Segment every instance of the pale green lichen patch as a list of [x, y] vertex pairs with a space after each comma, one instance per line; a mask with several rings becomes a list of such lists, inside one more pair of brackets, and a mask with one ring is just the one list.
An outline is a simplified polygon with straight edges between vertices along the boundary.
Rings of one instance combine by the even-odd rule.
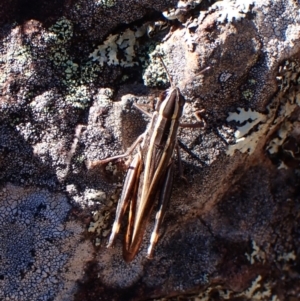
[[194, 7], [202, 2], [202, 0], [190, 0], [186, 1], [179, 1], [177, 2], [176, 7], [170, 8], [164, 11], [163, 10], [163, 15], [166, 19], [170, 20], [174, 20], [178, 19], [180, 20], [187, 10], [193, 9]]
[[222, 0], [224, 1], [219, 1], [214, 4], [210, 7], [209, 11], [220, 11], [220, 14], [217, 20], [218, 22], [223, 23], [227, 20], [230, 24], [233, 20], [237, 20], [238, 21], [244, 18], [245, 18], [246, 14], [251, 11], [251, 7], [254, 5], [255, 1], [253, 0]]
[[[107, 211], [102, 214], [98, 211], [93, 211], [92, 214], [93, 222], [90, 223], [88, 230], [88, 232], [96, 233], [98, 236], [102, 236], [106, 228], [106, 231], [109, 227], [108, 221], [110, 216], [110, 213]], [[106, 236], [106, 235], [104, 236], [105, 238]]]
[[[104, 65], [112, 66], [131, 67], [138, 64], [136, 50], [138, 43], [138, 39], [147, 33], [148, 23], [133, 29], [128, 28], [122, 32], [115, 34], [110, 34], [103, 43], [98, 46], [89, 56], [86, 62], [80, 64], [75, 62], [69, 50], [69, 45], [73, 35], [73, 26], [70, 20], [63, 17], [50, 27], [45, 35], [45, 40], [50, 46], [50, 59], [62, 76], [61, 82], [66, 88], [66, 101], [71, 103], [74, 107], [83, 109], [87, 107], [91, 101], [92, 97], [89, 87], [89, 84], [93, 83], [99, 76]], [[101, 1], [99, 4], [110, 7], [114, 5], [115, 1]]]
[[[98, 246], [102, 244], [103, 240], [106, 241], [108, 236], [111, 231], [111, 209], [114, 205], [117, 199], [118, 198], [111, 197], [111, 198], [107, 200], [105, 195], [105, 204], [106, 204], [101, 210], [93, 211], [92, 214], [92, 220], [89, 225], [88, 232], [93, 233], [95, 233], [97, 236], [95, 240], [95, 245]], [[104, 197], [104, 195], [101, 195], [101, 197]]]
[[73, 25], [71, 21], [64, 17], [57, 21], [54, 25], [50, 27], [45, 35], [45, 40], [50, 46], [50, 56], [49, 58], [60, 73], [62, 78], [61, 82], [66, 88], [66, 93], [65, 100], [71, 103], [74, 107], [83, 109], [88, 106], [92, 98], [88, 85], [94, 81], [98, 76], [98, 75], [101, 70], [99, 64], [94, 64], [90, 61], [82, 64], [75, 63], [73, 58], [69, 50], [69, 45], [73, 35]]
[[117, 0], [96, 0], [95, 3], [97, 6], [101, 6], [107, 8], [111, 8], [115, 6], [117, 2]]
[[[218, 296], [222, 300], [244, 300], [261, 301], [263, 300], [268, 301], [272, 301], [279, 300], [277, 295], [272, 292], [271, 283], [267, 281], [264, 282], [262, 276], [258, 275], [252, 282], [248, 288], [241, 292], [235, 292], [229, 289], [225, 289], [218, 285], [214, 287], [209, 287], [203, 292], [197, 295], [191, 296], [186, 300], [183, 296], [183, 300], [198, 301], [208, 301], [212, 300], [213, 296]], [[172, 298], [168, 299], [159, 299], [160, 301], [173, 300], [175, 301], [175, 299]]]
[[251, 100], [253, 96], [253, 92], [249, 89], [248, 89], [244, 91], [243, 90], [242, 94], [245, 99], [249, 101]]
[[[295, 150], [285, 146], [290, 141], [295, 141], [294, 147], [297, 143], [299, 134], [299, 124], [296, 119], [290, 117], [299, 109], [300, 103], [300, 92], [298, 80], [300, 68], [298, 64], [292, 61], [286, 61], [279, 69], [281, 75], [277, 77], [279, 84], [281, 96], [280, 102], [278, 108], [278, 116], [274, 121], [274, 125], [277, 129], [275, 134], [266, 147], [266, 149], [272, 157], [283, 151], [288, 157], [298, 160], [297, 155], [298, 151], [296, 146]], [[288, 169], [288, 167], [281, 159], [277, 169]]]
[[[143, 74], [143, 80], [145, 85], [150, 87], [160, 85], [166, 86], [169, 82], [169, 80], [167, 76], [166, 71], [157, 55], [161, 56], [164, 52], [164, 45], [157, 45], [153, 51], [149, 53], [149, 59], [150, 57], [149, 63], [145, 70]], [[165, 64], [167, 64], [167, 60], [166, 62], [164, 57]]]
[[70, 41], [73, 35], [73, 26], [71, 21], [64, 17], [60, 18], [55, 24], [48, 29], [48, 33], [49, 34], [44, 37], [47, 38], [52, 41], [56, 44], [65, 44]]
[[[136, 55], [135, 51], [135, 47], [137, 40], [141, 35], [140, 30], [134, 31], [128, 28], [123, 32], [119, 34], [109, 35], [106, 40], [93, 51], [89, 56], [93, 61], [97, 61], [102, 67], [105, 63], [109, 65], [120, 65], [123, 67], [132, 67], [138, 63], [134, 60]], [[143, 33], [144, 35], [146, 32], [146, 28], [144, 28]], [[119, 59], [118, 53], [121, 53], [120, 57], [123, 59]]]
[[240, 124], [246, 123], [245, 124], [239, 127], [235, 134], [236, 139], [242, 138], [243, 137], [247, 134], [248, 134], [251, 129], [258, 124], [258, 123], [263, 122], [266, 120], [266, 115], [260, 113], [251, 109], [246, 110], [242, 108], [238, 108], [238, 113], [234, 112], [230, 112], [228, 117], [227, 120], [228, 122], [232, 121], [236, 121]]
[[68, 93], [65, 98], [66, 101], [69, 102], [75, 107], [84, 109], [90, 102], [91, 101], [91, 97], [89, 92], [89, 88], [87, 86], [83, 85], [79, 86], [75, 86], [70, 88]]
[[245, 253], [246, 258], [248, 259], [251, 264], [254, 264], [256, 262], [260, 262], [265, 263], [266, 259], [266, 254], [260, 248], [253, 239], [252, 242], [252, 247], [253, 249], [251, 254]]
[[92, 220], [89, 225], [88, 232], [96, 234], [95, 242], [94, 242], [96, 246], [101, 246], [102, 242], [107, 240], [107, 236], [108, 236], [111, 230], [111, 222], [112, 224], [111, 215], [112, 209], [115, 205], [118, 199], [119, 195], [119, 189], [116, 189], [116, 193], [108, 197], [106, 192], [99, 190], [89, 189], [84, 192], [84, 199], [90, 203], [92, 202], [95, 204], [101, 205], [101, 210], [95, 210], [91, 212], [92, 216]]

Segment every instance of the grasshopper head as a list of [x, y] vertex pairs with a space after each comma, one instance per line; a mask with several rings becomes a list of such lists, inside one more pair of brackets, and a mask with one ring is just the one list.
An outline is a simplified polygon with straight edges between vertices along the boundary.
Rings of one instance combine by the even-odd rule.
[[178, 119], [182, 116], [184, 104], [185, 104], [185, 99], [181, 93], [179, 88], [175, 87], [170, 87], [170, 88], [161, 93], [160, 98], [158, 102], [156, 110], [160, 113], [159, 114], [168, 119]]

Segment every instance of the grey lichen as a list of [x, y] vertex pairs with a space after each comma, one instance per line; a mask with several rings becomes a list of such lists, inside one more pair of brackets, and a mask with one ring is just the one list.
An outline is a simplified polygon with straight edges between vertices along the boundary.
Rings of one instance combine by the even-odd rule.
[[[0, 95], [2, 100], [10, 100], [13, 88], [17, 83], [17, 81], [13, 79], [19, 74], [23, 74], [23, 81], [26, 82], [33, 75], [33, 71], [30, 67], [34, 60], [31, 50], [29, 45], [18, 43], [11, 43], [15, 40], [20, 40], [18, 36], [20, 31], [19, 27], [14, 24], [11, 29], [10, 33], [1, 40], [0, 59], [1, 68], [0, 83]], [[29, 87], [25, 87], [19, 91], [18, 98], [19, 101], [23, 101], [27, 99], [29, 93], [28, 88]]]
[[[60, 293], [67, 297], [75, 288], [75, 279], [81, 275], [77, 268], [82, 267], [89, 256], [82, 243], [80, 249], [82, 258], [74, 264], [72, 263], [74, 255], [74, 247], [78, 245], [82, 229], [78, 224], [70, 222], [66, 223], [65, 220], [71, 207], [64, 196], [60, 194], [53, 194], [45, 190], [33, 188], [24, 188], [8, 185], [0, 190], [0, 237], [1, 241], [0, 250], [0, 299], [7, 300], [51, 300]], [[69, 276], [69, 271], [73, 276], [73, 280]]]
[[87, 86], [85, 85], [81, 85], [79, 86], [72, 86], [70, 87], [65, 99], [69, 102], [75, 107], [84, 109], [85, 108], [88, 106], [92, 99], [90, 92]]

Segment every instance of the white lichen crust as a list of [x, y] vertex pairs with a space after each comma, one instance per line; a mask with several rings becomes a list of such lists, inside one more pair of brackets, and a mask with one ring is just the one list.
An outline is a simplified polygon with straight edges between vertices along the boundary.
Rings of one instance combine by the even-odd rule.
[[[61, 194], [54, 194], [42, 189], [30, 188], [24, 188], [8, 185], [0, 190], [0, 288], [0, 300], [54, 300], [58, 293], [69, 299], [69, 294], [73, 294], [76, 287], [75, 282], [81, 275], [81, 270], [85, 261], [89, 257], [85, 245], [78, 243], [82, 229], [78, 224], [70, 222], [66, 223], [65, 220], [70, 209], [66, 197]], [[75, 246], [79, 250], [81, 254], [74, 255]]]
[[220, 11], [220, 14], [217, 20], [218, 22], [222, 23], [226, 21], [231, 22], [235, 21], [234, 20], [238, 21], [245, 17], [247, 13], [251, 11], [251, 6], [253, 6], [255, 2], [254, 0], [225, 0], [223, 1], [218, 1], [210, 7], [210, 11], [214, 11], [215, 10]]

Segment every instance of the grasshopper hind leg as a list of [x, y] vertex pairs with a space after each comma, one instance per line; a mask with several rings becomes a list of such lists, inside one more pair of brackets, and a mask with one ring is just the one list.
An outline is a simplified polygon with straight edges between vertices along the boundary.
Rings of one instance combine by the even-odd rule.
[[141, 157], [141, 152], [139, 151], [134, 157], [130, 165], [124, 182], [124, 186], [127, 189], [123, 189], [119, 202], [117, 207], [115, 220], [113, 225], [111, 234], [107, 246], [108, 248], [112, 246], [114, 242], [115, 238], [119, 231], [120, 227], [121, 221], [126, 212], [129, 203], [130, 203], [134, 193], [136, 184], [140, 174], [142, 162]]
[[147, 258], [151, 259], [153, 256], [154, 247], [156, 246], [159, 237], [159, 233], [158, 232], [161, 225], [163, 221], [166, 210], [171, 196], [173, 180], [174, 170], [174, 162], [173, 164], [172, 160], [167, 169], [159, 196], [159, 199], [158, 210], [156, 214], [154, 228], [152, 232], [150, 242], [147, 253]]

